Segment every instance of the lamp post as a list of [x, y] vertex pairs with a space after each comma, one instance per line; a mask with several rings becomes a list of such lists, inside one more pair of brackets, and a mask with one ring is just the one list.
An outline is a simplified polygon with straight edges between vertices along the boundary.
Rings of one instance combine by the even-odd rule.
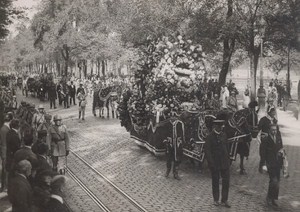
[[265, 115], [266, 111], [265, 105], [266, 101], [266, 91], [264, 88], [263, 70], [263, 38], [265, 30], [265, 22], [263, 18], [262, 18], [260, 22], [260, 28], [259, 26], [260, 32], [260, 62], [259, 60], [260, 66], [260, 86], [257, 92], [258, 102], [259, 107], [259, 111], [258, 115], [259, 117], [263, 117]]

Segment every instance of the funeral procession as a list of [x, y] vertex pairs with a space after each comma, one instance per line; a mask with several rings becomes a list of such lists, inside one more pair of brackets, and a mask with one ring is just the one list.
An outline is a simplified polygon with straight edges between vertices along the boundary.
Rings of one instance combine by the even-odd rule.
[[300, 0], [0, 0], [0, 212], [230, 212], [300, 211]]

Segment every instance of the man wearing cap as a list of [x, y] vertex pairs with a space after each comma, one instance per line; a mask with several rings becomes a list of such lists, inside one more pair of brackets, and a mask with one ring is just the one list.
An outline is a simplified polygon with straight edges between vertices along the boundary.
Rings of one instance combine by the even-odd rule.
[[45, 114], [44, 117], [45, 121], [38, 126], [37, 131], [38, 133], [42, 131], [46, 132], [43, 134], [46, 134], [46, 136], [51, 125], [51, 121], [52, 117], [50, 114]]
[[83, 84], [84, 83], [80, 82], [79, 87], [77, 90], [76, 95], [77, 95], [82, 92], [83, 92], [84, 95], [85, 93], [83, 86]]
[[66, 156], [68, 156], [69, 152], [69, 137], [66, 126], [61, 123], [62, 118], [60, 116], [56, 115], [55, 115], [53, 119], [55, 124], [50, 126], [49, 132], [49, 136], [47, 138], [47, 143], [50, 143], [51, 149], [51, 153], [54, 171], [56, 171], [63, 174], [65, 173], [66, 161]]
[[221, 200], [221, 204], [229, 209], [231, 207], [228, 202], [229, 184], [229, 172], [230, 162], [228, 150], [228, 146], [226, 134], [223, 131], [224, 126], [225, 122], [225, 115], [220, 114], [213, 122], [213, 129], [206, 139], [204, 147], [206, 159], [209, 167], [211, 171], [212, 179], [212, 187], [214, 203], [215, 206], [219, 206], [219, 200], [220, 196], [219, 187], [219, 181], [220, 175], [222, 178], [222, 185]]
[[33, 117], [32, 124], [32, 126], [36, 131], [40, 125], [41, 124], [45, 122], [45, 114], [44, 107], [43, 105], [39, 105], [38, 108], [38, 113], [35, 113]]
[[[271, 106], [270, 105], [267, 109], [267, 115], [263, 117], [259, 120], [258, 126], [258, 130], [259, 134], [257, 137], [260, 144], [259, 150], [260, 158], [261, 156], [262, 158], [262, 153], [261, 150], [263, 141], [264, 143], [264, 138], [268, 136], [269, 131], [271, 124], [277, 124], [278, 120], [274, 117], [276, 116], [275, 108]], [[259, 166], [259, 172], [262, 173], [263, 169], [264, 164], [265, 164], [261, 157], [260, 161]], [[279, 136], [281, 137], [281, 136], [280, 131], [278, 129], [277, 133], [280, 134]]]
[[233, 113], [237, 111], [238, 110], [238, 106], [236, 96], [236, 92], [233, 90], [232, 90], [228, 99], [227, 106], [228, 110]]
[[10, 123], [12, 119], [13, 118], [8, 115], [6, 115], [4, 119], [4, 123], [0, 130], [0, 144], [1, 152], [0, 150], [2, 163], [1, 183], [1, 191], [5, 191], [7, 188], [7, 173], [5, 167], [6, 167], [7, 151], [7, 135], [10, 129]]
[[281, 137], [277, 134], [278, 126], [275, 124], [270, 124], [270, 126], [268, 136], [263, 138], [263, 141], [261, 147], [261, 160], [266, 163], [269, 176], [270, 179], [269, 184], [267, 196], [267, 203], [269, 206], [273, 206], [278, 207], [276, 200], [278, 200], [279, 188], [280, 173], [283, 163], [283, 146]]

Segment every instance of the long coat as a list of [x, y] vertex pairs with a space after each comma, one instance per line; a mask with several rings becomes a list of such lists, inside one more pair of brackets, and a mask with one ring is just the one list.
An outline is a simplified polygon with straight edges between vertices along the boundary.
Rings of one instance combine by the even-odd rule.
[[227, 138], [225, 133], [218, 134], [213, 131], [208, 135], [208, 136], [205, 141], [204, 149], [206, 158], [209, 166], [212, 169], [219, 169], [223, 170], [224, 169], [228, 169], [230, 165], [230, 159], [228, 151], [228, 147]]
[[14, 157], [15, 152], [20, 149], [21, 145], [21, 141], [18, 134], [15, 130], [11, 129], [7, 134], [7, 152], [6, 169], [9, 170], [11, 169]]
[[49, 134], [47, 138], [47, 143], [50, 144], [51, 150], [51, 155], [54, 156], [66, 156], [66, 151], [69, 150], [69, 137], [66, 126], [65, 125], [55, 126], [57, 125], [52, 125], [49, 129]]
[[29, 182], [25, 177], [18, 174], [15, 174], [9, 182], [8, 191], [8, 196], [9, 200], [12, 204], [12, 211], [15, 212], [31, 212], [32, 210], [32, 189], [29, 183]]
[[2, 160], [6, 160], [7, 146], [7, 133], [9, 132], [10, 128], [4, 124], [1, 128], [0, 131], [0, 142], [1, 154], [1, 158]]
[[280, 137], [277, 133], [275, 141], [269, 134], [264, 140], [263, 140], [261, 148], [261, 155], [262, 161], [265, 161], [268, 168], [277, 167], [281, 167], [283, 163], [283, 160], [281, 156], [280, 158], [280, 154], [279, 151], [283, 148], [281, 136]]

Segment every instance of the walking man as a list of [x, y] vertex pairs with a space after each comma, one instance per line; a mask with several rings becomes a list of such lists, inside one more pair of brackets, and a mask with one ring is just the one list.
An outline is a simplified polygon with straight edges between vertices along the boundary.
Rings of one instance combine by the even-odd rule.
[[229, 208], [231, 207], [228, 202], [229, 184], [229, 177], [230, 173], [229, 172], [230, 162], [228, 150], [228, 146], [226, 134], [223, 132], [225, 121], [220, 115], [213, 121], [213, 130], [208, 136], [205, 142], [204, 148], [207, 161], [211, 172], [212, 178], [212, 187], [214, 202], [215, 207], [220, 205], [219, 200], [220, 196], [219, 185], [219, 179], [221, 175], [222, 181], [221, 204], [222, 206]]
[[267, 196], [267, 204], [270, 206], [279, 207], [275, 200], [278, 200], [279, 189], [280, 171], [282, 167], [283, 163], [283, 149], [282, 140], [280, 136], [278, 136], [278, 128], [276, 124], [271, 124], [270, 127], [268, 136], [264, 138], [264, 141], [262, 142], [261, 151], [261, 160], [266, 163], [270, 180], [269, 183], [268, 191]]
[[263, 167], [265, 163], [262, 159], [262, 143], [264, 142], [264, 138], [268, 136], [269, 131], [271, 124], [277, 124], [278, 121], [277, 120], [275, 117], [276, 114], [275, 109], [274, 107], [269, 107], [267, 110], [267, 115], [263, 117], [259, 120], [258, 127], [258, 131], [260, 135], [260, 136], [256, 137], [261, 140], [259, 140], [260, 144], [259, 151], [261, 159], [259, 165], [259, 172], [262, 173], [263, 171]]

